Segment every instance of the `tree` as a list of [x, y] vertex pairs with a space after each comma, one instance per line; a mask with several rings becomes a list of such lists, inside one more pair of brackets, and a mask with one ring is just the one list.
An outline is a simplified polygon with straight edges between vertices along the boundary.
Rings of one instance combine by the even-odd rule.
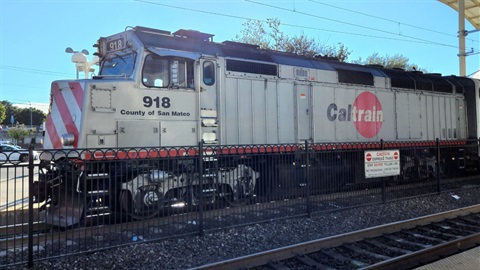
[[5, 120], [6, 116], [6, 107], [4, 105], [0, 103], [0, 123], [1, 123]]
[[319, 45], [314, 39], [307, 36], [303, 33], [293, 36], [289, 36], [280, 30], [281, 23], [279, 19], [275, 18], [268, 18], [266, 24], [262, 21], [258, 20], [249, 20], [243, 24], [244, 27], [239, 34], [236, 35], [235, 41], [244, 43], [257, 45], [262, 49], [268, 49], [292, 53], [311, 57], [320, 55], [330, 57], [335, 57], [339, 59], [339, 61], [346, 61], [351, 52], [342, 42], [335, 45]]
[[32, 107], [33, 108], [20, 108], [17, 115], [16, 120], [16, 122], [22, 123], [26, 125], [30, 125], [31, 122], [33, 126], [37, 126], [44, 122], [46, 118], [45, 114], [42, 111]]
[[400, 54], [396, 54], [392, 56], [386, 55], [381, 57], [378, 53], [374, 53], [368, 57], [363, 62], [361, 58], [353, 62], [357, 64], [370, 65], [380, 65], [386, 68], [398, 68], [406, 70], [411, 70], [422, 71], [426, 72], [427, 70], [423, 68], [419, 68], [416, 64], [409, 63], [409, 58], [404, 56]]
[[8, 130], [8, 135], [15, 140], [14, 142], [18, 144], [18, 143], [21, 139], [22, 142], [23, 140], [30, 132], [29, 130], [25, 129], [25, 126], [23, 125], [18, 125]]
[[1, 119], [1, 108], [0, 111], [0, 123], [7, 126], [11, 124], [10, 120], [12, 115], [14, 116], [15, 123], [18, 123], [30, 125], [30, 121], [34, 125], [38, 126], [44, 122], [46, 118], [46, 116], [44, 112], [35, 108], [20, 108], [5, 100], [0, 102], [1, 105], [5, 107], [5, 118]]

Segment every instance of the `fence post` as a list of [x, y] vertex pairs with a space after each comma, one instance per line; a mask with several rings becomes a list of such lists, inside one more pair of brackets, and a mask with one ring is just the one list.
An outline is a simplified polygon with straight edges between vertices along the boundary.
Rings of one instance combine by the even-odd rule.
[[30, 144], [29, 148], [28, 171], [28, 186], [29, 184], [28, 192], [29, 196], [28, 197], [28, 246], [28, 268], [33, 268], [33, 210], [33, 199], [34, 193], [33, 182], [34, 168], [33, 157], [33, 153], [34, 145]]
[[307, 191], [306, 189], [306, 205], [307, 215], [309, 219], [311, 216], [310, 194], [310, 164], [309, 151], [309, 147], [308, 140], [305, 140], [305, 146], [306, 164], [306, 168], [305, 177]]
[[200, 187], [199, 188], [200, 192], [199, 197], [199, 235], [202, 236], [204, 235], [203, 212], [203, 174], [204, 170], [203, 157], [203, 141], [200, 141], [198, 147], [199, 145], [199, 167], [198, 165], [199, 170], [198, 174]]
[[[382, 202], [385, 203], [386, 203], [386, 179], [387, 179], [386, 177], [382, 177]], [[384, 141], [382, 138], [380, 141], [380, 146], [381, 150], [384, 150], [385, 146], [384, 145]]]
[[440, 164], [441, 160], [440, 153], [440, 142], [439, 138], [436, 138], [436, 148], [437, 152], [436, 157], [436, 175], [437, 193], [440, 194], [441, 192], [441, 184], [440, 186], [441, 178], [441, 168]]

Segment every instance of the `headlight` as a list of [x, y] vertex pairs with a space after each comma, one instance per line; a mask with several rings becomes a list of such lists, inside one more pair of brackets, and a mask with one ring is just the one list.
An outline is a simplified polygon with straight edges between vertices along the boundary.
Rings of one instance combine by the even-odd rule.
[[74, 143], [75, 138], [74, 134], [69, 133], [67, 134], [63, 134], [61, 138], [61, 142], [63, 146], [72, 146]]

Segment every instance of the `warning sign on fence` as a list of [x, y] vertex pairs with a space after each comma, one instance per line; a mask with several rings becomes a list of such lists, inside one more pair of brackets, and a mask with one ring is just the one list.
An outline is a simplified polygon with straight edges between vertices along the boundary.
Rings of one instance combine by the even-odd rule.
[[380, 151], [365, 151], [364, 155], [365, 169], [365, 177], [370, 178], [400, 175], [400, 157], [399, 150], [382, 150]]

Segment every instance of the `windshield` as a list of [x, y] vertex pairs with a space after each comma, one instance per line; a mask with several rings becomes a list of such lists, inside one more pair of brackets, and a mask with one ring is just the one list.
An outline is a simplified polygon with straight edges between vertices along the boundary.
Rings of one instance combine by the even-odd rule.
[[111, 54], [109, 58], [103, 63], [100, 75], [121, 76], [128, 76], [132, 75], [135, 64], [136, 54], [132, 53], [127, 55]]

